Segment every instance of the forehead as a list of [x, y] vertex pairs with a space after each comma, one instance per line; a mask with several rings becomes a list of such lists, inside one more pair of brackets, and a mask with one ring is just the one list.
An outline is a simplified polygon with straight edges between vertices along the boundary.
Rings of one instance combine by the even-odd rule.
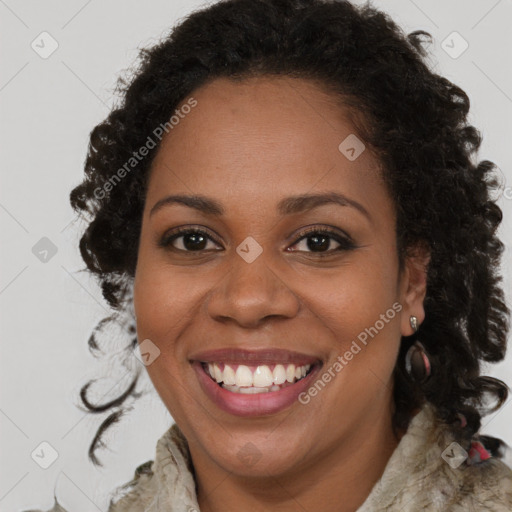
[[[384, 188], [381, 177], [380, 162], [364, 147], [347, 111], [334, 94], [327, 92], [313, 82], [295, 78], [266, 76], [236, 81], [225, 78], [215, 79], [190, 94], [197, 103], [164, 137], [152, 166], [148, 197], [164, 192], [205, 193], [223, 198], [229, 193], [259, 202], [268, 199], [326, 189], [370, 197]], [[347, 146], [355, 146], [357, 158], [346, 152]]]

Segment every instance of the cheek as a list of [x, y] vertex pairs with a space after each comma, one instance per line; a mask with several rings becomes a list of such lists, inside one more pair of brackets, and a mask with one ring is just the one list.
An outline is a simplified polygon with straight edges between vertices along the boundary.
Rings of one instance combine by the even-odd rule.
[[188, 268], [173, 267], [155, 258], [145, 258], [142, 252], [136, 274], [134, 286], [134, 304], [136, 319], [137, 336], [140, 343], [147, 338], [160, 350], [158, 358], [146, 368], [156, 389], [169, 409], [179, 416], [180, 405], [183, 400], [183, 391], [189, 388], [191, 382], [195, 382], [196, 378], [188, 360], [191, 342], [205, 338], [212, 333], [202, 327], [205, 323], [201, 312], [209, 290], [219, 281], [217, 272], [193, 271]]
[[[366, 328], [374, 325], [399, 299], [399, 291], [397, 285], [397, 266], [388, 248], [388, 257], [382, 257], [375, 251], [360, 254], [351, 258], [344, 264], [333, 269], [315, 272], [305, 271], [293, 280], [297, 283], [295, 290], [305, 304], [306, 308], [312, 312], [328, 327], [334, 332], [339, 334], [338, 339], [345, 340], [356, 336]], [[397, 315], [393, 309], [388, 316], [393, 320]]]
[[325, 370], [331, 369], [331, 374], [336, 375], [334, 389], [337, 389], [334, 400], [344, 407], [352, 407], [352, 402], [346, 397], [356, 395], [361, 397], [386, 391], [393, 372], [401, 338], [400, 315], [403, 306], [399, 301], [399, 291], [397, 287], [397, 270], [392, 257], [383, 258], [373, 253], [366, 258], [362, 258], [321, 277], [303, 275], [300, 281], [302, 299], [307, 302], [307, 308], [314, 314], [330, 341], [329, 350], [332, 356]]
[[171, 267], [165, 260], [160, 249], [153, 247], [148, 234], [143, 228], [134, 283], [134, 306], [137, 323], [137, 330], [140, 341], [146, 338], [153, 339], [161, 345], [161, 350], [168, 350], [168, 341], [176, 338], [181, 325], [187, 320], [192, 310], [190, 302], [195, 280], [186, 269], [180, 271], [179, 267]]
[[142, 257], [136, 273], [134, 285], [134, 305], [136, 320], [137, 337], [140, 343], [147, 339], [156, 345], [159, 353], [152, 363], [146, 366], [146, 370], [156, 390], [169, 411], [175, 419], [183, 419], [183, 399], [187, 393], [186, 377], [183, 373], [183, 368], [186, 360], [180, 334], [184, 331], [191, 313], [190, 303], [188, 299], [190, 291], [190, 279], [184, 280], [179, 278], [179, 273], [173, 272]]

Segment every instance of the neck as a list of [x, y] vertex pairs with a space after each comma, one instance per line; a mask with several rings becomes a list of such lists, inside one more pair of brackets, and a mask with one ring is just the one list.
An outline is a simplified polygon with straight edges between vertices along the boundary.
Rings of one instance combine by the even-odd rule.
[[199, 507], [202, 512], [239, 512], [240, 510], [292, 512], [299, 510], [314, 510], [318, 512], [355, 512], [364, 502], [384, 470], [388, 461], [399, 442], [392, 429], [391, 419], [392, 407], [384, 406], [372, 419], [346, 437], [326, 453], [318, 454], [314, 459], [308, 458], [303, 467], [296, 467], [286, 474], [252, 478], [238, 476], [216, 466], [195, 465]]

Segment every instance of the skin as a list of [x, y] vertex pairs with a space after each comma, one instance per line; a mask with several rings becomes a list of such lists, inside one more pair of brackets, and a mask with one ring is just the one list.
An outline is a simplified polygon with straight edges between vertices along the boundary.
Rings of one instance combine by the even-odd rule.
[[[198, 483], [198, 498], [201, 511], [277, 510], [282, 511], [311, 510], [322, 511], [355, 511], [365, 500], [400, 440], [392, 433], [392, 375], [402, 335], [411, 335], [410, 315], [423, 322], [428, 252], [417, 250], [400, 273], [396, 246], [395, 207], [381, 177], [380, 163], [368, 148], [354, 161], [350, 161], [337, 149], [342, 140], [357, 132], [336, 97], [311, 81], [267, 76], [237, 82], [218, 78], [193, 92], [198, 105], [165, 136], [152, 165], [144, 211], [134, 290], [138, 340], [150, 339], [162, 352], [146, 369], [160, 397], [187, 438]], [[298, 402], [276, 414], [246, 419], [220, 410], [202, 391], [188, 358], [201, 350], [231, 347], [251, 349], [282, 348], [314, 355], [329, 369], [364, 329], [372, 326], [396, 302], [403, 308], [306, 406]], [[276, 208], [279, 201], [291, 195], [336, 191], [365, 207], [368, 217], [355, 207], [329, 204], [291, 215], [279, 215]], [[217, 218], [180, 204], [167, 205], [150, 215], [153, 205], [169, 194], [205, 194], [221, 203], [226, 212]], [[323, 258], [301, 233], [306, 226], [331, 227], [350, 236], [357, 247], [339, 251], [340, 244], [333, 238], [321, 251], [330, 253]], [[198, 251], [188, 250], [183, 235], [165, 249], [157, 244], [171, 228], [202, 226], [213, 238]], [[235, 250], [249, 235], [264, 249], [261, 255], [249, 264]], [[251, 464], [238, 454], [249, 446], [259, 457]]]

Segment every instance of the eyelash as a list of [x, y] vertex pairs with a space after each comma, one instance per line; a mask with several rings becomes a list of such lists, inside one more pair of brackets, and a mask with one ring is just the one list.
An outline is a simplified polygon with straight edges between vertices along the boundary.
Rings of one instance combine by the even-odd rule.
[[[292, 251], [295, 252], [307, 252], [315, 255], [319, 257], [326, 257], [337, 251], [349, 251], [358, 248], [349, 236], [342, 236], [337, 231], [327, 228], [312, 227], [304, 230], [298, 235], [299, 238], [291, 245], [295, 245], [312, 234], [322, 235], [326, 235], [340, 244], [338, 248], [329, 250], [324, 252], [304, 251]], [[206, 231], [200, 228], [178, 228], [169, 234], [164, 235], [157, 245], [162, 248], [170, 248], [175, 251], [189, 253], [202, 253], [204, 249], [196, 251], [188, 251], [181, 249], [177, 249], [171, 246], [172, 242], [177, 239], [188, 234], [199, 234], [219, 245], [221, 244]]]

